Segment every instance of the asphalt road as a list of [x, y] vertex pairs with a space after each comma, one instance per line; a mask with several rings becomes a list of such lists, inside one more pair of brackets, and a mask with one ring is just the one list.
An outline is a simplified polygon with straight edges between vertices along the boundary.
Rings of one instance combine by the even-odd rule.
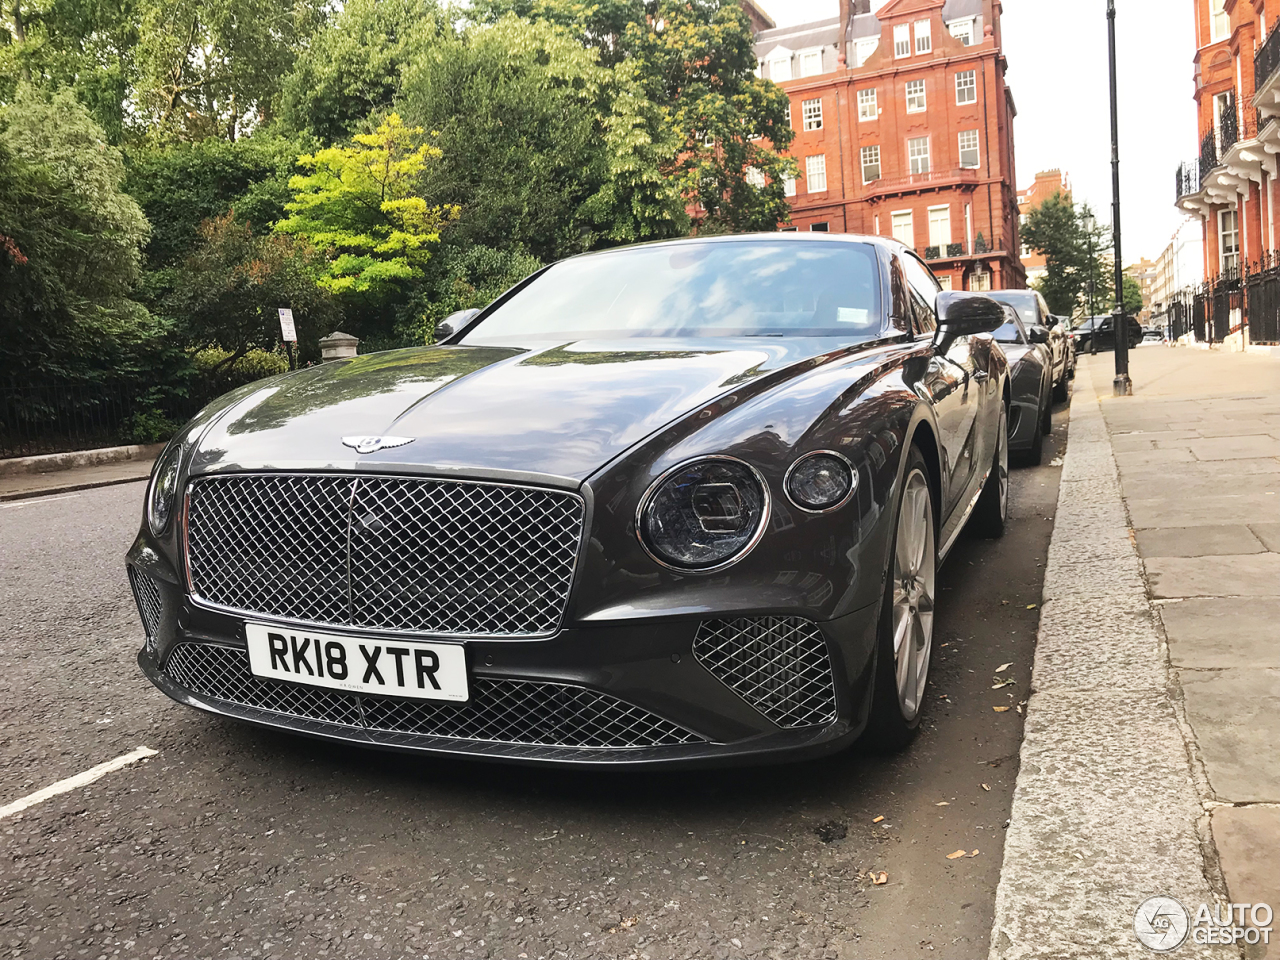
[[1062, 411], [1041, 467], [1013, 471], [1012, 529], [1000, 542], [961, 540], [941, 574], [935, 658], [924, 731], [909, 752], [889, 759], [855, 751], [819, 763], [727, 772], [663, 774], [575, 773], [430, 760], [345, 749], [221, 721], [173, 704], [141, 678], [133, 658], [142, 638], [121, 562], [139, 521], [141, 483], [0, 505], [0, 806], [144, 745], [159, 754], [0, 821], [0, 954], [17, 958], [579, 958], [976, 958], [985, 957], [1023, 726], [1018, 704], [1027, 696], [1040, 594], [1060, 470], [1051, 464], [1066, 441]]

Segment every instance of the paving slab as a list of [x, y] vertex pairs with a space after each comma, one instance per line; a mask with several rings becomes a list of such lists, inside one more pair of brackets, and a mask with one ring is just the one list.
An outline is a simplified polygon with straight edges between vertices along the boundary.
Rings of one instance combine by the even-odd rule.
[[1267, 435], [1250, 435], [1252, 436], [1218, 437], [1188, 442], [1188, 447], [1197, 460], [1203, 461], [1249, 459], [1263, 457], [1280, 457], [1280, 439]]
[[1280, 599], [1269, 598], [1231, 599], [1205, 598], [1182, 600], [1160, 604], [1158, 610], [1167, 635], [1170, 657], [1175, 667], [1187, 667], [1207, 670], [1229, 668], [1247, 670], [1271, 668], [1280, 663]]
[[1161, 557], [1197, 557], [1256, 554], [1268, 551], [1261, 541], [1245, 524], [1135, 529], [1135, 537], [1139, 554], [1144, 558]]
[[1245, 556], [1220, 556], [1211, 558], [1153, 557], [1145, 561], [1152, 596], [1159, 599], [1194, 597], [1280, 597], [1280, 554], [1267, 553]]
[[1275, 762], [1276, 746], [1280, 741], [1280, 668], [1246, 670], [1236, 669], [1213, 672], [1181, 671], [1181, 679], [1186, 711], [1215, 798], [1228, 802], [1272, 802], [1280, 798], [1280, 765]]
[[[1256, 857], [1256, 851], [1263, 849], [1280, 850], [1280, 807], [1251, 806], [1247, 807], [1224, 807], [1214, 810], [1211, 817], [1211, 829], [1232, 903], [1266, 903], [1275, 910], [1280, 903], [1280, 859]], [[1274, 936], [1270, 951], [1254, 953], [1253, 956], [1280, 956], [1280, 939]]]
[[1135, 529], [1213, 525], [1247, 524], [1254, 521], [1270, 521], [1280, 513], [1280, 497], [1260, 493], [1240, 495], [1193, 496], [1157, 499], [1131, 499], [1127, 501], [1129, 515]]
[[1280, 522], [1249, 523], [1251, 530], [1264, 544], [1270, 552], [1280, 552]]
[[1276, 438], [1280, 433], [1280, 422], [1270, 422], [1255, 418], [1249, 419], [1224, 419], [1215, 423], [1202, 423], [1198, 429], [1199, 436], [1207, 438], [1215, 438], [1233, 436], [1262, 435], [1269, 435]]

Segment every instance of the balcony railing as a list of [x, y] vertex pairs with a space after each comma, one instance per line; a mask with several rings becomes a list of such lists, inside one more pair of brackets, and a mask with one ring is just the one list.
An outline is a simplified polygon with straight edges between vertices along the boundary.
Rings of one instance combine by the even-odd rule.
[[1199, 167], [1201, 185], [1211, 171], [1219, 165], [1215, 131], [1211, 130], [1203, 136], [1201, 143]]
[[1234, 108], [1234, 96], [1232, 102], [1232, 109], [1223, 112], [1219, 125], [1219, 156], [1225, 155], [1240, 139], [1240, 127], [1237, 112]]
[[1255, 54], [1255, 88], [1260, 91], [1280, 66], [1280, 30], [1273, 28], [1272, 32], [1263, 45]]
[[914, 174], [904, 177], [882, 179], [868, 184], [866, 189], [867, 195], [876, 195], [909, 192], [915, 190], [970, 183], [976, 184], [980, 172], [975, 168], [960, 168], [958, 169], [931, 171], [927, 173]]
[[1184, 197], [1196, 194], [1200, 190], [1202, 181], [1198, 161], [1192, 161], [1181, 164], [1176, 172], [1176, 199], [1180, 200]]

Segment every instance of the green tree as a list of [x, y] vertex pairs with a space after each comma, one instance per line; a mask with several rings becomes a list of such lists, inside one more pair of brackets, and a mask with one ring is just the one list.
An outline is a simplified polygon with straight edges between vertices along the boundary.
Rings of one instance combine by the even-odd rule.
[[283, 125], [325, 144], [348, 140], [370, 114], [389, 111], [398, 99], [406, 69], [421, 60], [439, 39], [453, 33], [447, 19], [434, 0], [350, 0], [329, 28], [317, 34], [283, 84], [280, 114]]
[[1029, 213], [1021, 231], [1022, 243], [1046, 257], [1046, 273], [1037, 286], [1054, 314], [1073, 316], [1088, 304], [1088, 289], [1091, 278], [1095, 288], [1094, 303], [1098, 313], [1107, 299], [1108, 279], [1111, 275], [1107, 254], [1111, 245], [1110, 231], [1096, 222], [1091, 233], [1085, 226], [1093, 215], [1086, 205], [1077, 207], [1066, 194], [1056, 192]]
[[406, 284], [421, 277], [432, 247], [440, 242], [440, 229], [458, 215], [456, 206], [429, 204], [416, 190], [429, 161], [440, 159], [441, 150], [424, 141], [422, 127], [406, 127], [398, 114], [392, 113], [372, 134], [356, 134], [353, 147], [332, 147], [299, 158], [299, 165], [311, 171], [289, 181], [296, 197], [285, 206], [290, 215], [275, 226], [278, 232], [298, 236], [329, 254], [330, 259], [318, 282], [329, 292], [377, 303], [403, 291]]
[[292, 307], [303, 357], [318, 358], [318, 341], [336, 321], [340, 313], [331, 296], [315, 283], [315, 275], [324, 269], [324, 260], [308, 243], [280, 233], [261, 237], [229, 212], [201, 224], [199, 245], [183, 264], [179, 283], [175, 284], [164, 305], [167, 313], [181, 319], [184, 342], [191, 346], [220, 348], [222, 352], [206, 371], [214, 377], [223, 369], [233, 367], [252, 350], [272, 350], [280, 339], [278, 308]]

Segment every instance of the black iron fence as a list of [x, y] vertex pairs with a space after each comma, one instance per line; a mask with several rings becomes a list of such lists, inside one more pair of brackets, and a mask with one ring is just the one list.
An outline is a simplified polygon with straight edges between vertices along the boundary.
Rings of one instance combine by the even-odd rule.
[[1166, 304], [1163, 315], [1166, 336], [1174, 341], [1190, 334], [1195, 341], [1212, 344], [1224, 342], [1227, 337], [1245, 330], [1250, 344], [1280, 345], [1280, 250], [1261, 259], [1226, 271], [1206, 284], [1178, 291]]
[[1280, 31], [1273, 27], [1272, 32], [1263, 45], [1254, 54], [1255, 79], [1255, 89], [1260, 91], [1280, 65]]
[[35, 455], [106, 446], [121, 442], [135, 406], [134, 390], [120, 383], [46, 381], [35, 383], [0, 383], [0, 458]]

